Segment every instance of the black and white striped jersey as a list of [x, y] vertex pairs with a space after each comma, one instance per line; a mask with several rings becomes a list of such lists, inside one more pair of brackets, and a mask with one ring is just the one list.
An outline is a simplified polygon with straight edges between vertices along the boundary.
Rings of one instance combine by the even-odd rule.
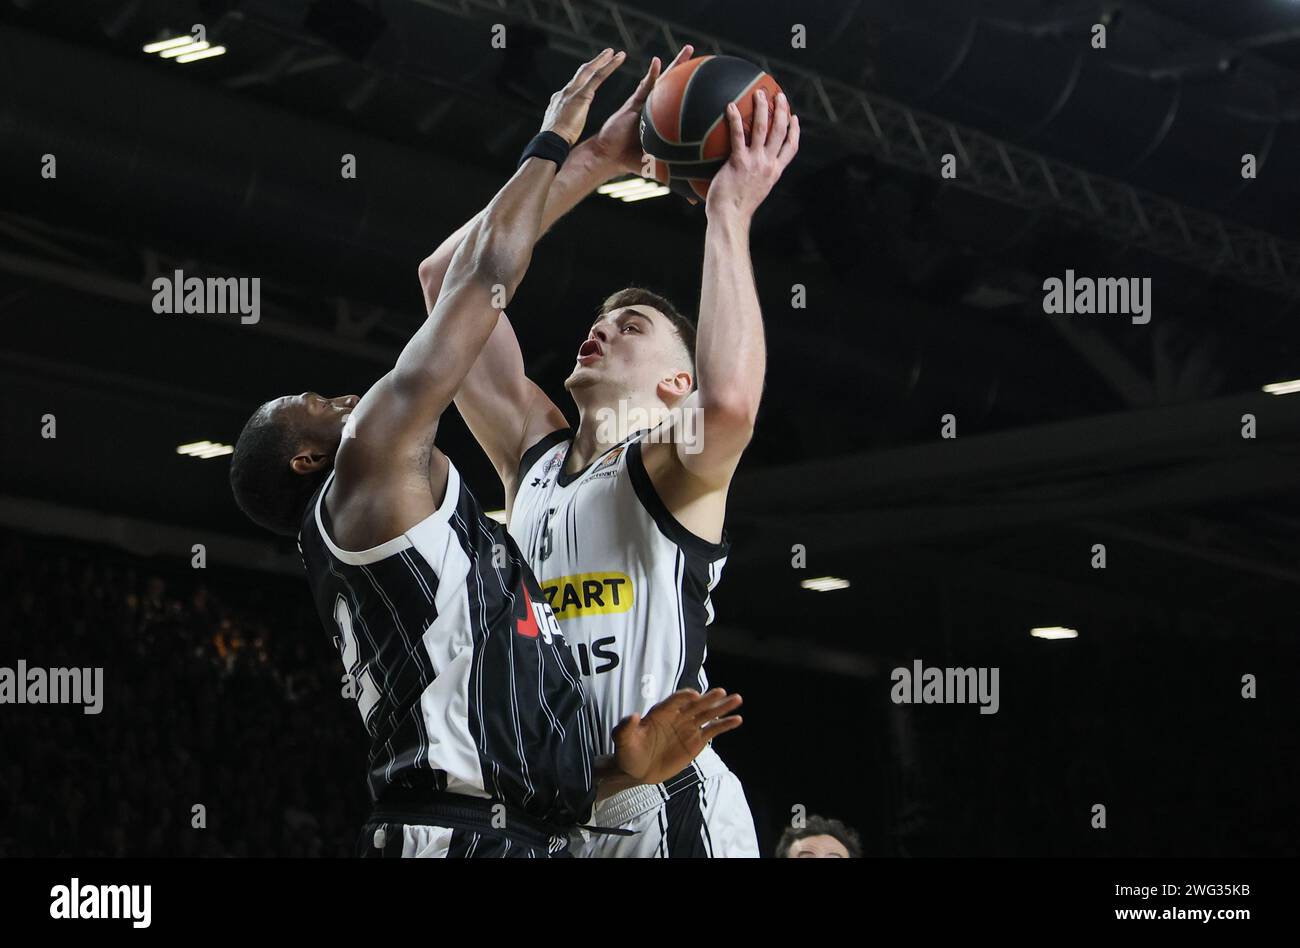
[[581, 678], [551, 610], [524, 559], [503, 526], [487, 517], [450, 462], [446, 494], [437, 511], [399, 536], [365, 552], [344, 551], [334, 543], [324, 497], [334, 477], [332, 473], [310, 502], [299, 535], [299, 546], [317, 608], [342, 657], [344, 694], [355, 698], [371, 741], [368, 782], [373, 800], [390, 786], [421, 787], [501, 800], [545, 821], [566, 825], [586, 819], [593, 801], [592, 741]]

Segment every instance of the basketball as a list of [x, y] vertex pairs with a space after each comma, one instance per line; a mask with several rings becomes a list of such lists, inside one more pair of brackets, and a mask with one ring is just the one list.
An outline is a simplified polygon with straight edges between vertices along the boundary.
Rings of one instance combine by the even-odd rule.
[[712, 178], [730, 155], [730, 133], [726, 119], [726, 104], [734, 102], [739, 109], [748, 139], [753, 115], [753, 92], [761, 88], [767, 96], [770, 121], [780, 87], [772, 77], [755, 64], [737, 57], [708, 55], [684, 61], [660, 76], [641, 111], [640, 138], [643, 150], [655, 160], [653, 176], [684, 195], [704, 199]]

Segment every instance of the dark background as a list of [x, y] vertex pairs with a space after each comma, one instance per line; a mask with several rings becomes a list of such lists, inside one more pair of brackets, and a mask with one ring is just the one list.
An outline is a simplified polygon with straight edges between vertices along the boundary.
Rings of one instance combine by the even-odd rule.
[[[1297, 405], [1260, 387], [1299, 376], [1300, 5], [1290, 2], [975, 0], [599, 3], [507, 5], [409, 0], [369, 3], [0, 1], [1, 544], [0, 665], [105, 665], [106, 711], [0, 706], [0, 850], [8, 854], [345, 854], [365, 811], [362, 730], [338, 693], [338, 661], [311, 608], [292, 544], [263, 537], [233, 506], [226, 463], [177, 456], [178, 443], [233, 440], [254, 405], [287, 391], [363, 392], [423, 318], [416, 264], [495, 192], [536, 127], [546, 98], [596, 49], [626, 46], [631, 62], [600, 91], [589, 129], [624, 100], [651, 54], [670, 59], [681, 42], [762, 61], [785, 87], [805, 126], [801, 153], [753, 224], [753, 253], [770, 349], [766, 400], [729, 504], [733, 553], [716, 594], [709, 677], [746, 695], [746, 726], [719, 749], [746, 786], [766, 852], [797, 805], [856, 825], [871, 855], [1296, 855], [1296, 551]], [[544, 238], [511, 312], [534, 378], [556, 396], [595, 304], [629, 282], [653, 287], [692, 311], [698, 298], [704, 213], [673, 197], [629, 204], [593, 196]], [[173, 271], [262, 277], [263, 321], [154, 315], [150, 280]], [[919, 658], [929, 665], [999, 666], [1002, 710], [891, 704], [889, 670]], [[1043, 314], [1041, 282], [1070, 268], [1082, 275], [1152, 278], [1153, 321]], [[454, 416], [439, 437], [487, 508], [502, 503], [492, 468]], [[202, 23], [227, 55], [183, 66], [141, 53], [141, 45]], [[799, 588], [802, 577], [847, 577], [850, 589], [818, 594]], [[1033, 625], [1077, 627], [1075, 641], [1032, 640]], [[959, 154], [956, 182], [937, 173], [944, 152]], [[491, 24], [508, 24], [507, 50], [490, 48]], [[357, 155], [358, 179], [339, 178], [341, 154]], [[191, 544], [207, 545], [209, 568], [190, 569]], [[208, 830], [189, 829], [193, 804], [208, 807]], [[1089, 828], [1092, 804], [1107, 805], [1108, 829]], [[1108, 48], [1092, 49], [1090, 27], [1105, 19]], [[1258, 676], [1259, 698], [1240, 697], [1242, 674]], [[40, 438], [43, 414], [57, 416], [58, 438]], [[39, 177], [45, 153], [57, 155], [58, 178]], [[1095, 543], [1106, 544], [1107, 569], [1090, 568]], [[792, 25], [806, 26], [807, 48], [790, 48]], [[1257, 417], [1258, 438], [1240, 437], [1245, 413]], [[1258, 158], [1258, 178], [1241, 177], [1245, 153]], [[793, 545], [807, 548], [807, 569], [791, 568]], [[938, 437], [949, 412], [959, 437]]]

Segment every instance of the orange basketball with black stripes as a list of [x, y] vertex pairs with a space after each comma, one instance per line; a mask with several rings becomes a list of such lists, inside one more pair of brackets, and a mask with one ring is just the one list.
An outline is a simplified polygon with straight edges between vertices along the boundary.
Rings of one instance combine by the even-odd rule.
[[672, 68], [659, 77], [641, 112], [640, 137], [643, 150], [657, 161], [654, 176], [683, 195], [705, 198], [712, 176], [724, 165], [730, 153], [730, 133], [726, 118], [726, 104], [733, 102], [738, 106], [748, 140], [751, 128], [754, 90], [762, 88], [768, 99], [769, 119], [775, 107], [775, 97], [781, 90], [775, 80], [756, 65], [738, 57], [712, 55], [693, 58]]

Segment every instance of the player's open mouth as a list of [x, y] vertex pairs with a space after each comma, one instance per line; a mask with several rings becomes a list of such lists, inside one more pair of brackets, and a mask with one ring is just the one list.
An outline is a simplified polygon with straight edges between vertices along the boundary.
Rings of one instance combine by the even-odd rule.
[[587, 339], [578, 350], [577, 361], [580, 365], [589, 365], [604, 354], [602, 347], [598, 341], [593, 339]]

